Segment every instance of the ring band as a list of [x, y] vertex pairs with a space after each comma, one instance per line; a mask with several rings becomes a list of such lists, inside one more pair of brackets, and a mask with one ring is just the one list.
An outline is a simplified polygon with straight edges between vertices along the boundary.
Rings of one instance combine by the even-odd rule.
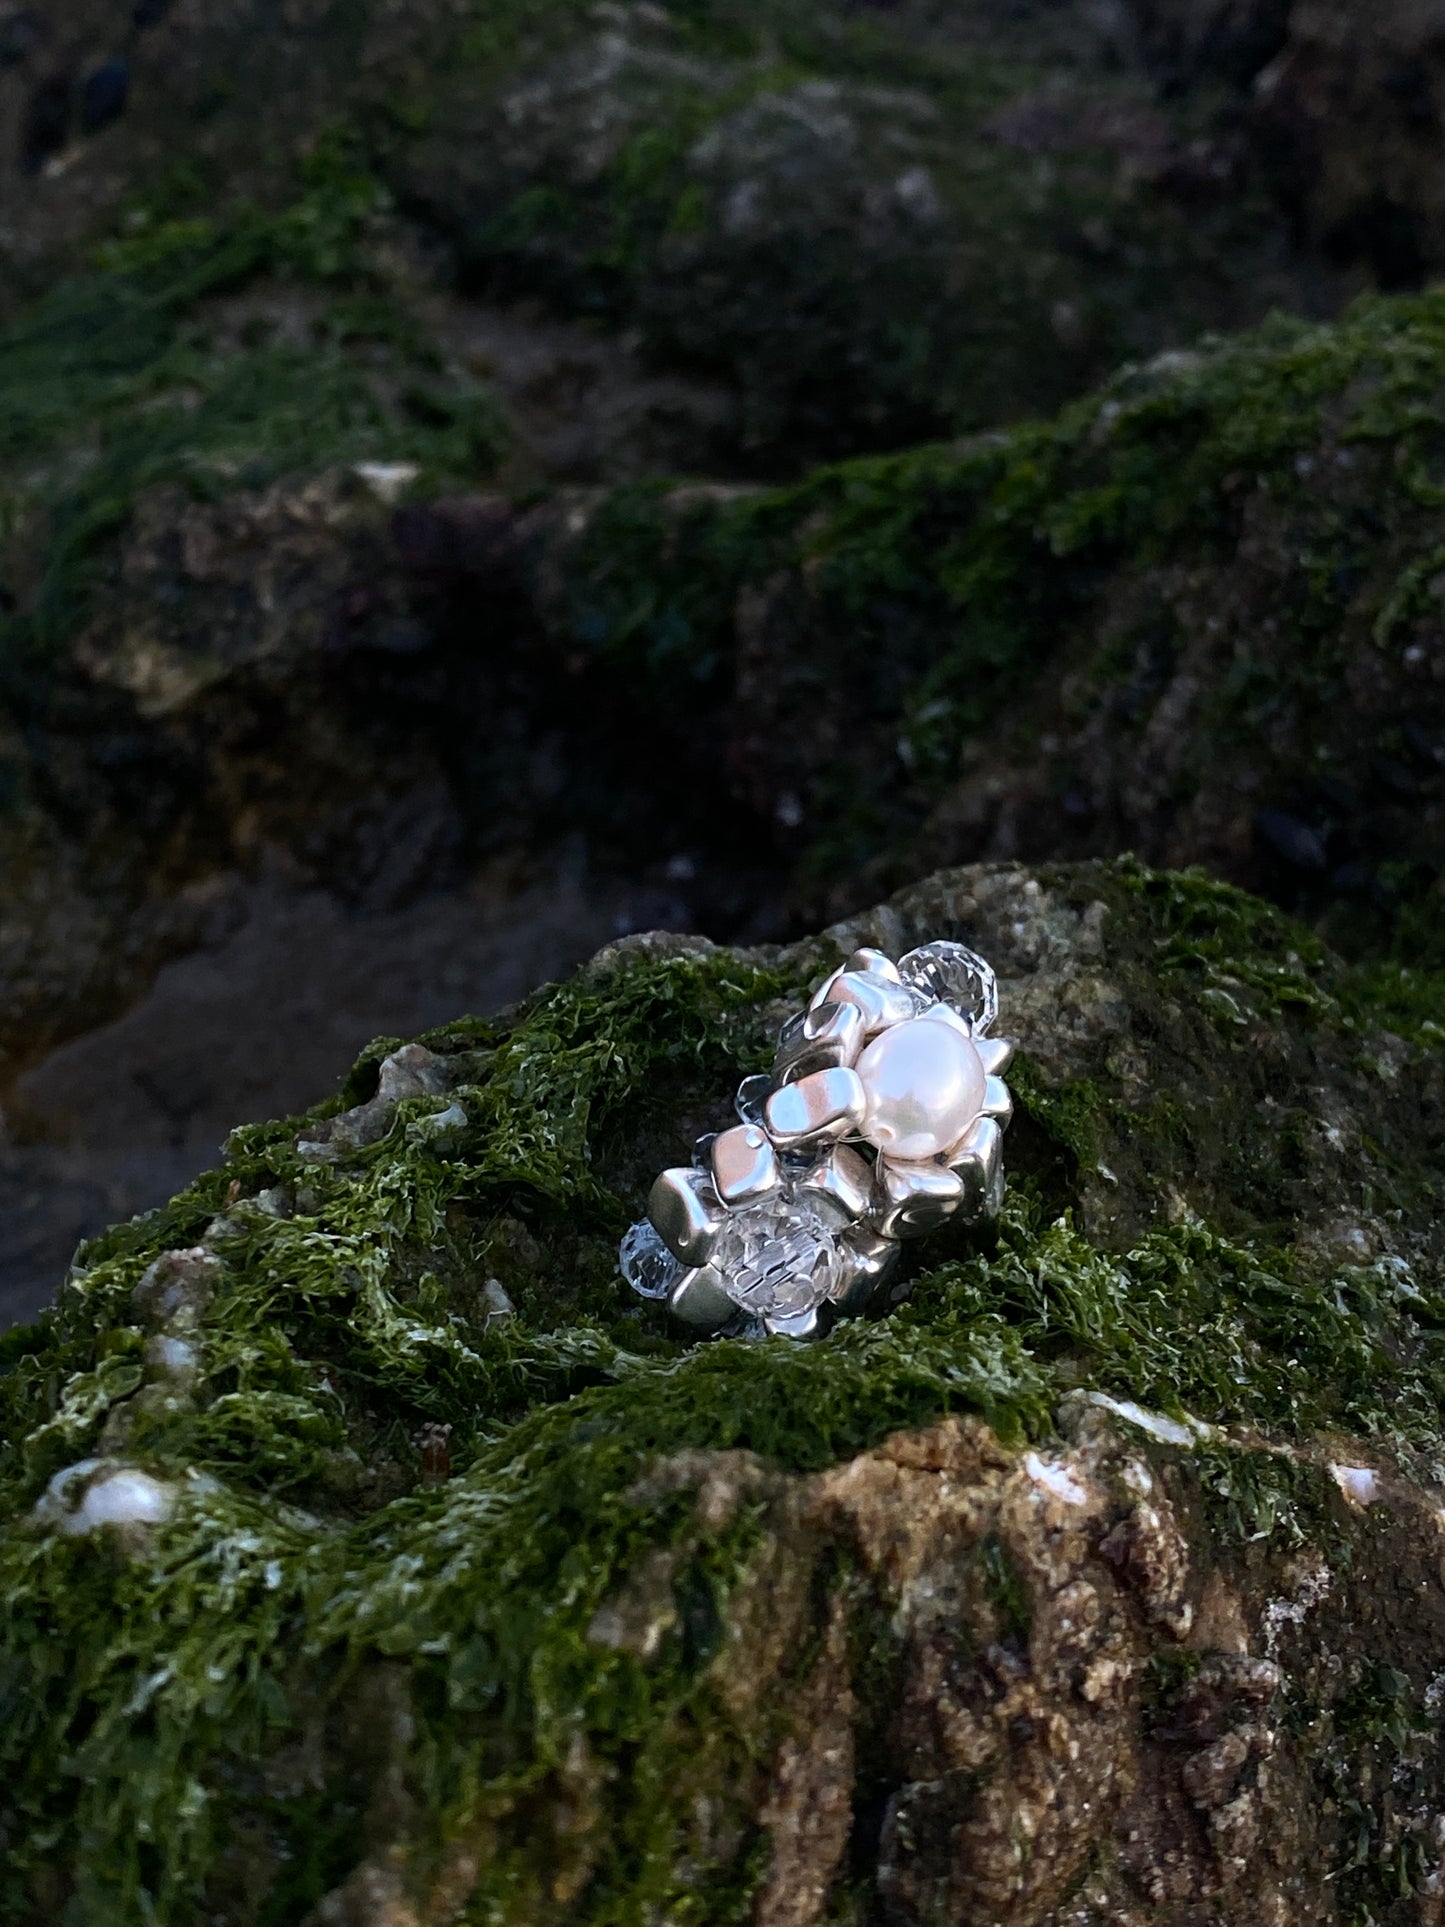
[[859, 949], [821, 985], [808, 1007], [782, 1025], [773, 1072], [743, 1080], [736, 1099], [738, 1124], [697, 1141], [691, 1166], [665, 1170], [651, 1187], [647, 1217], [631, 1226], [619, 1251], [622, 1274], [640, 1297], [666, 1302], [675, 1318], [697, 1334], [821, 1337], [838, 1316], [858, 1315], [875, 1303], [898, 1259], [901, 1241], [926, 1235], [948, 1221], [976, 1223], [996, 1215], [1003, 1196], [1002, 1135], [1012, 1116], [1012, 1100], [1003, 1078], [1015, 1046], [988, 1035], [999, 1008], [993, 968], [962, 944], [936, 940], [893, 962], [879, 950]]

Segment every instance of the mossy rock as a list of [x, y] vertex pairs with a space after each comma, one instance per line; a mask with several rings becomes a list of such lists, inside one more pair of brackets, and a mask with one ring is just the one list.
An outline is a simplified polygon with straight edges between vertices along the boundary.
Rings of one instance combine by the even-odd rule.
[[[112, 7], [88, 0], [65, 27], [0, 67], [0, 101], [20, 127], [37, 101], [58, 106], [57, 145], [27, 171], [19, 141], [0, 158], [6, 273], [0, 312], [93, 264], [97, 245], [151, 246], [183, 226], [225, 236], [293, 202], [319, 155], [342, 148], [406, 305], [436, 314], [439, 288], [493, 303], [525, 299], [643, 344], [650, 364], [719, 381], [732, 401], [727, 421], [683, 467], [795, 475], [811, 461], [1053, 409], [1126, 358], [1189, 342], [1203, 329], [1254, 326], [1272, 309], [1332, 313], [1362, 279], [1292, 248], [1289, 221], [1247, 152], [1213, 78], [1163, 94], [1125, 19], [1103, 20], [1092, 6], [862, 9], [839, 0], [732, 0], [724, 7], [513, 0], [456, 8], [425, 0], [404, 9], [304, 0], [281, 17], [264, 5], [178, 9], [127, 32]], [[131, 75], [125, 115], [92, 134], [79, 130], [78, 87], [94, 48], [122, 40]], [[307, 265], [333, 271], [345, 252], [333, 222], [306, 232]]]
[[[680, 937], [630, 938], [512, 1012], [369, 1050], [338, 1097], [305, 1118], [235, 1132], [223, 1164], [166, 1207], [85, 1247], [52, 1314], [4, 1342], [0, 1906], [14, 1922], [931, 1922], [980, 1911], [1008, 1923], [1422, 1920], [1438, 1860], [1442, 1320], [1440, 984], [1351, 970], [1266, 906], [1201, 879], [1120, 864], [946, 872], [818, 939], [783, 951], [732, 952]], [[774, 1025], [843, 950], [963, 934], [998, 963], [1007, 1029], [1021, 1040], [1009, 1199], [998, 1229], [917, 1246], [901, 1302], [816, 1344], [681, 1341], [617, 1277], [615, 1244], [656, 1170], [725, 1117], [734, 1081], [767, 1061]]]
[[1436, 294], [1365, 302], [1327, 327], [1285, 322], [1131, 368], [1046, 423], [822, 468], [790, 487], [745, 491], [638, 486], [561, 504], [545, 540], [531, 522], [526, 584], [553, 644], [626, 681], [655, 738], [677, 731], [745, 808], [805, 892], [835, 912], [856, 902], [858, 871], [888, 883], [969, 855], [1101, 855], [1129, 847], [1156, 864], [1198, 863], [1328, 922], [1342, 944], [1374, 946], [1392, 925], [1413, 955], [1437, 955], [1445, 729], [1438, 408], [1445, 353], [1445, 302]]
[[[630, 874], [684, 853], [699, 878], [685, 915], [710, 931], [805, 929], [940, 863], [974, 856], [1091, 857], [1130, 847], [1148, 862], [1210, 870], [1280, 900], [1352, 953], [1438, 961], [1445, 711], [1438, 423], [1445, 308], [1439, 295], [1369, 300], [1327, 327], [1287, 322], [1132, 368], [1046, 422], [824, 467], [781, 487], [660, 483], [507, 495], [473, 438], [490, 417], [478, 382], [447, 375], [424, 424], [406, 397], [421, 365], [415, 336], [367, 337], [351, 302], [332, 313], [339, 334], [296, 354], [202, 346], [179, 321], [191, 276], [219, 302], [228, 244], [184, 239], [55, 300], [65, 327], [13, 336], [13, 474], [0, 646], [6, 722], [0, 734], [3, 1026], [8, 1065], [109, 1014], [199, 927], [188, 891], [274, 847], [305, 883], [364, 890], [383, 848], [426, 812], [448, 850], [538, 847], [583, 825], [598, 863]], [[297, 217], [250, 227], [244, 274], [280, 275], [302, 236], [348, 204], [339, 160]], [[89, 453], [69, 448], [53, 410], [82, 373], [100, 422]], [[533, 758], [559, 767], [559, 782], [539, 798]], [[379, 358], [363, 382], [350, 358], [366, 338]]]

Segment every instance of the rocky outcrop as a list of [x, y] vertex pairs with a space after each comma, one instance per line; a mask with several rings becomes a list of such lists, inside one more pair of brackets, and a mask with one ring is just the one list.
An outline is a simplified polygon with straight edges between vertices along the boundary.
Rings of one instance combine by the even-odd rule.
[[[1440, 1876], [1441, 1401], [1440, 1004], [1424, 979], [1347, 968], [1272, 910], [1217, 885], [1125, 864], [947, 872], [793, 950], [726, 952], [695, 938], [631, 938], [499, 1020], [468, 1020], [362, 1060], [342, 1094], [309, 1117], [236, 1132], [223, 1165], [163, 1209], [90, 1245], [42, 1326], [4, 1341], [0, 1619], [5, 1657], [0, 1912], [18, 1920], [599, 1921], [633, 1917], [923, 1923], [972, 1915], [1023, 1924], [1433, 1921]], [[723, 1116], [735, 1078], [765, 1060], [779, 1013], [844, 950], [962, 934], [999, 964], [1006, 1026], [1021, 1039], [1009, 1200], [996, 1232], [944, 1234], [917, 1247], [893, 1306], [816, 1344], [681, 1341], [621, 1285], [614, 1243], [657, 1168]]]
[[[794, 931], [942, 860], [1138, 852], [1266, 889], [1347, 941], [1423, 917], [1438, 869], [1439, 721], [1431, 663], [1433, 307], [1366, 310], [1327, 336], [1273, 334], [1160, 362], [1153, 350], [1282, 307], [1331, 311], [1360, 277], [1325, 260], [1354, 191], [1318, 183], [1378, 174], [1360, 115], [1333, 115], [1316, 157], [1257, 175], [1253, 144], [1319, 114], [1288, 103], [1344, 84], [1354, 42], [1317, 9], [1246, 6], [1015, 9], [795, 8], [781, 68], [772, 15], [743, 8], [723, 22], [648, 6], [502, 11], [476, 32], [444, 8], [224, 7], [178, 4], [0, 12], [0, 119], [58, 145], [0, 155], [8, 295], [50, 290], [1, 341], [0, 1082], [141, 995], [161, 964], [221, 931], [259, 877], [387, 910], [513, 853], [588, 838], [589, 858], [716, 935]], [[1011, 417], [1074, 395], [1126, 354], [1144, 365], [1048, 429], [813, 473], [813, 458]], [[1429, 53], [1390, 12], [1359, 26], [1361, 77]]]
[[[325, 0], [276, 9], [199, 0], [135, 14], [96, 2], [58, 16], [15, 8], [0, 62], [0, 115], [19, 135], [0, 156], [8, 287], [40, 293], [96, 244], [208, 227], [230, 242], [259, 206], [277, 210], [322, 179], [372, 214], [405, 311], [443, 345], [493, 365], [522, 427], [534, 412], [533, 383], [588, 398], [626, 383], [616, 354], [600, 367], [582, 332], [539, 358], [507, 312], [519, 299], [591, 325], [672, 385], [651, 396], [659, 454], [681, 418], [693, 446], [668, 464], [679, 471], [795, 475], [812, 459], [901, 443], [1053, 408], [1130, 356], [1189, 341], [1203, 329], [1254, 325], [1274, 307], [1328, 313], [1358, 282], [1320, 255], [1292, 251], [1288, 216], [1257, 190], [1249, 146], [1228, 114], [1199, 109], [1196, 85], [1171, 87], [1171, 26], [1084, 4], [1057, 8], [871, 9], [815, 0], [792, 9], [782, 42], [772, 8], [752, 3], [718, 18], [649, 4], [491, 8], [481, 23], [442, 0], [359, 13]], [[1259, 37], [1247, 23], [1184, 32], [1181, 44], [1206, 62]], [[337, 229], [326, 220], [294, 235], [311, 268], [335, 271]]]
[[563, 492], [528, 503], [462, 489], [385, 502], [389, 476], [355, 464], [197, 502], [169, 482], [141, 491], [123, 536], [91, 570], [83, 627], [45, 686], [20, 693], [11, 737], [5, 963], [12, 1064], [113, 1007], [224, 912], [230, 880], [267, 872], [380, 909], [460, 878], [479, 849], [543, 848], [581, 828], [598, 865], [671, 893], [677, 918], [715, 931], [781, 932], [941, 859], [1102, 855], [1127, 846], [1155, 863], [1197, 863], [1285, 902], [1353, 949], [1395, 942], [1417, 962], [1435, 955], [1445, 738], [1436, 616], [1441, 521], [1430, 464], [1441, 303], [1433, 296], [1368, 305], [1327, 329], [1286, 328], [1131, 370], [1048, 425], [830, 469], [785, 490], [700, 485]]

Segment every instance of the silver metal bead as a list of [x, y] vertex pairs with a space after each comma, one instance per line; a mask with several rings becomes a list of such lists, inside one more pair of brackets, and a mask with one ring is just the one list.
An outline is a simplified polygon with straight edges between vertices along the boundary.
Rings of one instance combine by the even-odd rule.
[[969, 1217], [987, 1216], [986, 1205], [1002, 1168], [1003, 1131], [997, 1120], [984, 1116], [976, 1122], [950, 1161], [950, 1168], [961, 1180], [965, 1188], [964, 1210]]
[[782, 1029], [774, 1075], [781, 1082], [794, 1081], [817, 1070], [852, 1066], [865, 1043], [865, 1021], [862, 1013], [854, 1004], [828, 1004], [813, 1007], [790, 1020]]
[[987, 1074], [1000, 1076], [1005, 1073], [1013, 1059], [1016, 1048], [1013, 1040], [998, 1038], [975, 1038], [976, 1046]]
[[708, 1177], [694, 1169], [672, 1168], [661, 1173], [652, 1186], [648, 1203], [648, 1216], [666, 1245], [682, 1263], [696, 1267], [708, 1263], [723, 1225], [724, 1209]]
[[864, 1088], [856, 1072], [846, 1067], [815, 1072], [776, 1091], [767, 1102], [765, 1117], [767, 1129], [775, 1144], [784, 1149], [816, 1141], [846, 1136], [860, 1127], [867, 1109]]
[[679, 1321], [700, 1332], [718, 1331], [731, 1320], [737, 1309], [728, 1295], [721, 1275], [710, 1265], [687, 1270], [674, 1287], [669, 1298], [669, 1309]]
[[918, 1013], [918, 1005], [913, 995], [907, 988], [875, 974], [844, 971], [832, 985], [830, 1002], [854, 1004], [862, 1011], [867, 1034], [871, 1036], [895, 1024], [906, 1021]]
[[869, 948], [859, 948], [849, 957], [844, 967], [849, 972], [861, 972], [879, 976], [895, 984], [900, 984], [902, 980], [897, 965], [881, 951]]
[[860, 1225], [849, 1231], [839, 1243], [840, 1263], [837, 1279], [828, 1296], [841, 1315], [856, 1315], [867, 1309], [880, 1286], [896, 1265], [901, 1249], [898, 1242]]
[[983, 1117], [997, 1120], [1001, 1128], [1006, 1128], [1013, 1116], [1013, 1099], [1008, 1087], [1001, 1077], [990, 1075], [986, 1081]]
[[720, 1201], [730, 1207], [761, 1197], [777, 1188], [781, 1175], [777, 1155], [766, 1133], [759, 1125], [740, 1124], [721, 1133], [713, 1140], [711, 1148], [711, 1167], [713, 1183]]
[[834, 1145], [802, 1178], [796, 1188], [796, 1195], [812, 1204], [816, 1209], [845, 1223], [854, 1223], [865, 1215], [871, 1203], [874, 1171], [867, 1160], [848, 1145]]
[[888, 1238], [911, 1238], [929, 1234], [953, 1216], [964, 1200], [965, 1186], [956, 1172], [935, 1164], [879, 1163], [871, 1221], [874, 1228]]
[[812, 996], [809, 1006], [814, 1008], [833, 1000], [831, 993], [838, 980], [846, 974], [869, 974], [896, 985], [902, 982], [897, 966], [880, 951], [861, 947], [851, 954], [845, 962], [835, 969]]

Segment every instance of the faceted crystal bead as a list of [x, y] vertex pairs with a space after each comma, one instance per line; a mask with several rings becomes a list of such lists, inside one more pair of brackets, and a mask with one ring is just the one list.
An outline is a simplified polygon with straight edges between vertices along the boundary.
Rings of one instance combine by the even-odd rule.
[[998, 1012], [997, 980], [988, 962], [962, 944], [939, 940], [917, 948], [901, 959], [898, 968], [903, 981], [914, 994], [921, 1008], [932, 1002], [944, 1002], [972, 1020], [976, 1032], [988, 1031]]
[[840, 1264], [836, 1230], [805, 1205], [778, 1196], [729, 1214], [712, 1261], [725, 1280], [729, 1296], [744, 1310], [758, 1317], [791, 1317], [808, 1311], [827, 1300]]
[[765, 1074], [746, 1077], [740, 1084], [735, 1101], [735, 1109], [743, 1124], [762, 1125], [766, 1102], [775, 1086], [771, 1076]]
[[622, 1241], [619, 1256], [622, 1274], [633, 1290], [645, 1299], [665, 1299], [684, 1272], [684, 1267], [667, 1248], [651, 1222], [645, 1219], [633, 1224]]

